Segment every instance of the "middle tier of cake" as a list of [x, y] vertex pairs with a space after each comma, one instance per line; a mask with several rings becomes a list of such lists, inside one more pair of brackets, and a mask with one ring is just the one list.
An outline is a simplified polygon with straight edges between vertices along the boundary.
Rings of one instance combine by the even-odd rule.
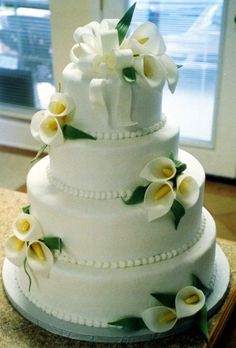
[[163, 127], [157, 131], [154, 131], [150, 134], [142, 136], [131, 133], [127, 133], [128, 138], [122, 139], [74, 140], [67, 140], [60, 146], [51, 146], [49, 154], [50, 158], [50, 165], [49, 169], [50, 181], [59, 188], [63, 188], [65, 191], [73, 192], [81, 197], [100, 199], [115, 198], [126, 195], [140, 185], [144, 184], [147, 181], [140, 177], [140, 173], [147, 163], [157, 157], [169, 157], [171, 153], [177, 158], [178, 152], [179, 129], [175, 122], [169, 118], [163, 121]]
[[50, 164], [48, 156], [41, 160], [30, 170], [27, 181], [29, 202], [31, 203], [31, 214], [37, 218], [41, 225], [45, 235], [61, 237], [63, 244], [63, 253], [59, 257], [71, 262], [80, 264], [93, 265], [100, 268], [113, 267], [125, 267], [156, 262], [173, 257], [192, 247], [199, 239], [204, 232], [205, 226], [205, 219], [202, 211], [205, 177], [203, 169], [199, 162], [188, 153], [180, 151], [179, 159], [187, 165], [186, 175], [194, 176], [200, 189], [200, 193], [197, 202], [191, 207], [186, 210], [185, 216], [181, 219], [177, 231], [174, 222], [174, 217], [171, 211], [160, 218], [149, 223], [144, 204], [126, 205], [121, 198], [105, 200], [82, 198], [72, 192], [64, 192], [50, 183], [47, 171]]

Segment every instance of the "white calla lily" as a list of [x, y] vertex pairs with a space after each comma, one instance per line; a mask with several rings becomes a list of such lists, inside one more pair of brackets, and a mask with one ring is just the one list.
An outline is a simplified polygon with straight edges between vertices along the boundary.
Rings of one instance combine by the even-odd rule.
[[202, 291], [197, 288], [193, 286], [187, 286], [182, 289], [177, 293], [175, 301], [176, 311], [178, 318], [182, 318], [191, 316], [195, 314], [200, 310], [201, 310], [205, 303], [205, 296]]
[[164, 54], [159, 58], [166, 72], [166, 77], [168, 84], [168, 86], [171, 92], [174, 93], [178, 80], [178, 75], [179, 77], [177, 65], [174, 62], [168, 55]]
[[183, 174], [177, 177], [177, 192], [176, 197], [178, 201], [184, 205], [184, 206], [189, 207], [193, 206], [197, 201], [199, 196], [200, 191], [199, 186], [194, 178], [190, 176]]
[[50, 250], [44, 243], [38, 240], [37, 240], [30, 243], [27, 249], [27, 261], [29, 266], [32, 270], [45, 277], [48, 277], [49, 274], [54, 261], [52, 252]]
[[155, 306], [157, 307], [152, 307], [145, 310], [141, 315], [142, 318], [145, 324], [148, 328], [150, 330], [157, 333], [163, 333], [172, 329], [175, 325], [177, 321], [177, 316], [175, 311], [171, 308], [163, 306]]
[[48, 108], [48, 114], [51, 116], [58, 117], [62, 117], [70, 115], [73, 110], [74, 110], [75, 106], [75, 105], [72, 98], [66, 94], [65, 93], [61, 93], [57, 92], [59, 93], [54, 93], [51, 97]]
[[38, 221], [33, 215], [29, 214], [21, 213], [17, 218], [13, 224], [13, 232], [14, 234], [19, 240], [24, 241], [30, 241], [41, 238], [43, 237], [43, 233], [40, 225]]
[[158, 57], [151, 55], [142, 55], [144, 56], [139, 56], [135, 58], [134, 63], [134, 67], [137, 73], [152, 87], [158, 87], [162, 89], [166, 80], [166, 71], [161, 61]]
[[125, 41], [124, 44], [125, 47], [130, 47], [135, 55], [146, 54], [161, 55], [165, 53], [166, 47], [163, 39], [159, 31], [159, 30], [155, 24], [150, 22], [148, 22], [139, 26], [133, 33], [130, 37], [130, 38]]
[[59, 121], [56, 117], [48, 116], [41, 122], [39, 130], [40, 137], [42, 141], [46, 144], [50, 145], [54, 145], [56, 146], [61, 144], [64, 142], [64, 138], [61, 126]]
[[13, 263], [13, 264], [17, 266], [21, 266], [23, 264], [26, 257], [27, 246], [26, 242], [23, 241], [19, 239], [14, 235], [12, 235], [6, 240], [5, 245], [5, 254], [9, 261]]
[[47, 114], [45, 110], [43, 110], [36, 112], [33, 116], [31, 122], [30, 128], [32, 136], [36, 139], [36, 140], [41, 141], [39, 130], [40, 130], [40, 126], [42, 122], [47, 116]]
[[149, 221], [152, 221], [163, 216], [168, 213], [172, 205], [175, 198], [175, 193], [172, 186], [170, 182], [164, 181], [166, 182], [154, 182], [149, 185], [145, 193], [144, 200], [144, 205], [147, 211]]
[[140, 177], [144, 178], [149, 181], [154, 182], [163, 182], [171, 179], [175, 176], [176, 172], [176, 168], [174, 162], [170, 159], [166, 157], [159, 157], [155, 159], [146, 164], [140, 174]]

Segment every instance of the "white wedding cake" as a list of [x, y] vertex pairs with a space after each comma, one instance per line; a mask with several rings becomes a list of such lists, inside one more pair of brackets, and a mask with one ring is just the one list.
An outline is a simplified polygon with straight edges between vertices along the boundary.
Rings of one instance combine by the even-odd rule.
[[33, 117], [31, 125], [32, 135], [42, 143], [41, 153], [48, 146], [49, 155], [35, 163], [29, 172], [27, 182], [29, 204], [17, 218], [13, 226], [13, 234], [6, 242], [6, 256], [17, 268], [17, 283], [24, 296], [39, 309], [60, 320], [86, 326], [120, 330], [127, 327], [146, 328], [152, 332], [162, 333], [172, 329], [180, 318], [193, 316], [204, 308], [207, 296], [214, 287], [216, 234], [213, 218], [203, 206], [205, 175], [202, 166], [193, 156], [179, 149], [179, 131], [175, 121], [162, 113], [162, 92], [165, 82], [174, 93], [178, 77], [178, 67], [166, 53], [166, 47], [157, 27], [149, 22], [139, 26], [132, 34], [127, 34], [133, 11], [133, 5], [121, 20], [105, 19], [100, 23], [96, 22], [77, 28], [74, 34], [75, 45], [71, 49], [71, 62], [63, 71], [62, 90], [52, 96], [47, 110], [38, 111]]

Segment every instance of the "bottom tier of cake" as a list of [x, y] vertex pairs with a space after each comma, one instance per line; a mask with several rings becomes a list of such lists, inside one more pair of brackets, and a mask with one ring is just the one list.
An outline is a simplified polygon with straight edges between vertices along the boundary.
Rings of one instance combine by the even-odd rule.
[[174, 257], [156, 263], [132, 267], [111, 269], [97, 268], [92, 266], [73, 264], [57, 259], [52, 267], [49, 278], [44, 278], [30, 273], [32, 284], [29, 292], [29, 279], [23, 266], [17, 270], [17, 277], [20, 288], [28, 299], [44, 311], [56, 317], [67, 321], [95, 327], [107, 327], [108, 323], [128, 316], [139, 316], [146, 309], [158, 303], [150, 294], [155, 292], [168, 293], [175, 293], [182, 288], [192, 284], [192, 274], [196, 275], [206, 286], [213, 286], [215, 269], [214, 265], [215, 257], [215, 224], [210, 214], [203, 208], [206, 223], [205, 230], [198, 242], [191, 248]]

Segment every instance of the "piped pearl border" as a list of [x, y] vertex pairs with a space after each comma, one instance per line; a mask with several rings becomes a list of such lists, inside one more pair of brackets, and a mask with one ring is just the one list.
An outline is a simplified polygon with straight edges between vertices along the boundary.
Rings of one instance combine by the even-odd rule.
[[118, 140], [123, 139], [134, 138], [150, 134], [155, 132], [159, 130], [165, 126], [166, 122], [166, 117], [163, 113], [162, 115], [162, 119], [160, 121], [153, 125], [149, 127], [140, 129], [135, 131], [131, 131], [125, 130], [126, 131], [108, 132], [92, 132], [88, 130], [86, 132], [95, 137], [96, 139], [101, 140]]
[[160, 262], [171, 259], [183, 253], [188, 250], [196, 244], [204, 233], [206, 224], [206, 218], [202, 212], [202, 217], [201, 224], [200, 228], [198, 232], [192, 240], [184, 244], [180, 247], [178, 249], [174, 249], [160, 253], [154, 256], [141, 258], [125, 260], [113, 261], [106, 261], [86, 260], [78, 259], [62, 251], [62, 253], [56, 252], [55, 256], [58, 260], [73, 264], [83, 265], [98, 268], [122, 268], [133, 267], [151, 264]]
[[106, 191], [97, 191], [81, 190], [81, 189], [70, 186], [64, 183], [59, 179], [52, 175], [49, 165], [46, 170], [48, 179], [50, 184], [60, 190], [68, 194], [70, 194], [74, 196], [82, 198], [86, 198], [98, 200], [106, 200], [115, 199], [123, 197], [123, 198], [131, 196], [132, 192], [129, 190]]

